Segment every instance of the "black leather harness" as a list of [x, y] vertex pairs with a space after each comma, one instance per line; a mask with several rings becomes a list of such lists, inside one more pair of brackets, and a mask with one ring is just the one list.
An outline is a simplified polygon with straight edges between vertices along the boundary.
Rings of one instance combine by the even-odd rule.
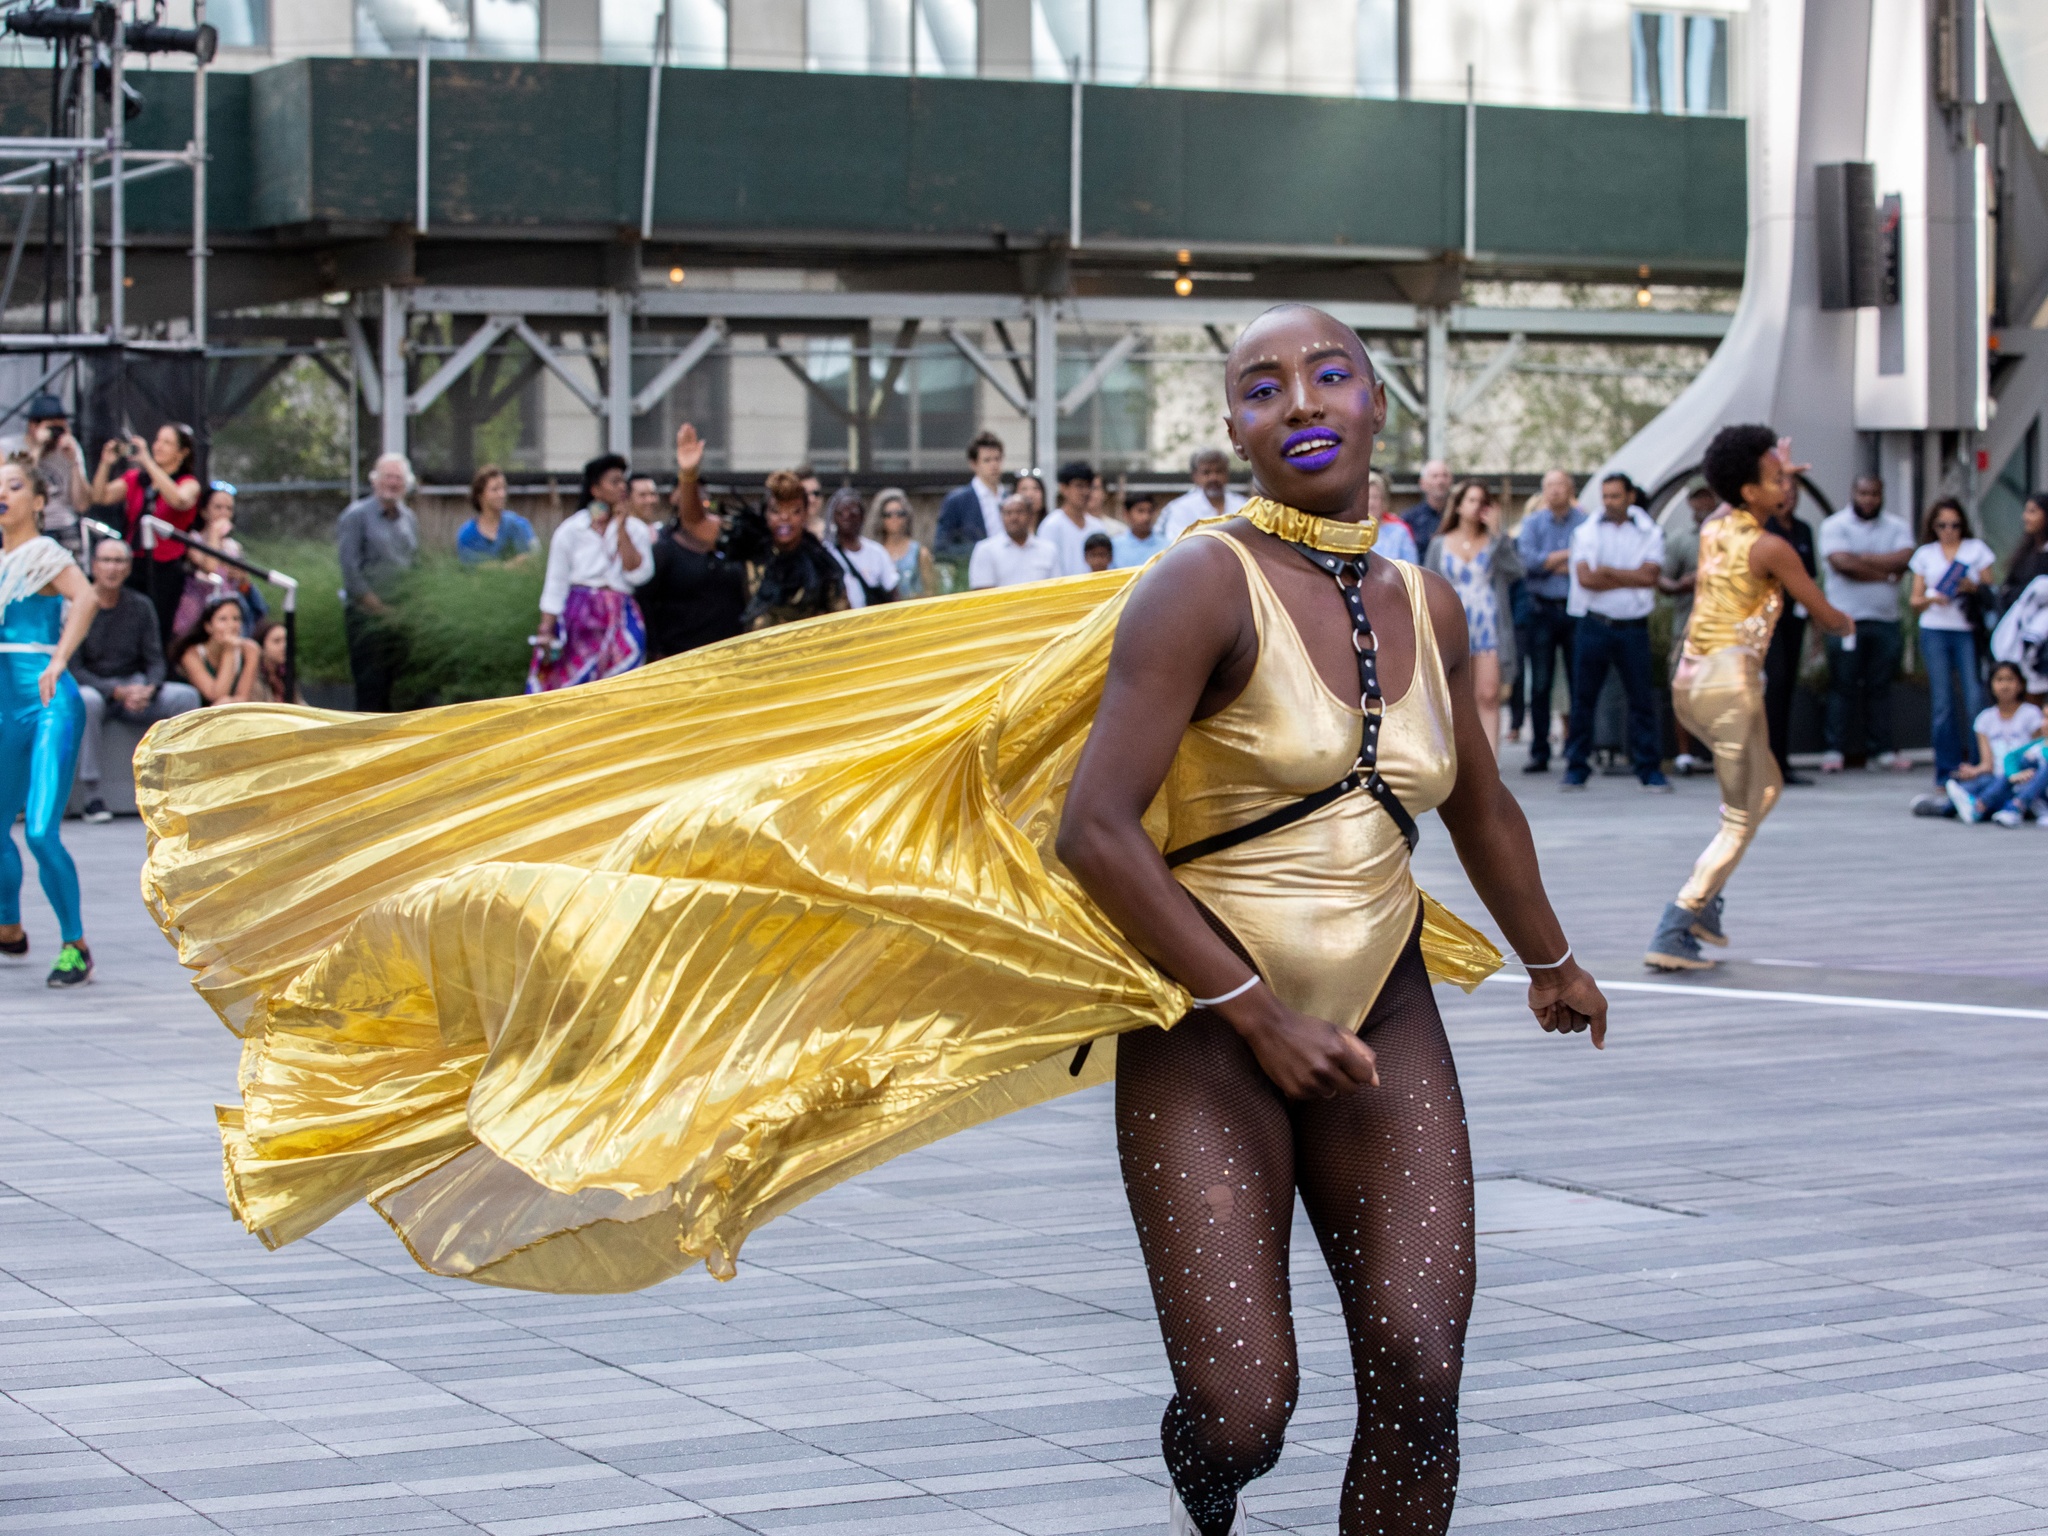
[[1385, 809], [1412, 853], [1419, 840], [1419, 827], [1394, 790], [1384, 781], [1377, 768], [1378, 738], [1385, 705], [1377, 673], [1377, 642], [1364, 609], [1362, 585], [1368, 558], [1363, 554], [1346, 558], [1299, 543], [1290, 543], [1290, 547], [1335, 579], [1351, 621], [1359, 675], [1360, 707], [1364, 715], [1359, 751], [1351, 771], [1338, 782], [1236, 828], [1187, 844], [1164, 855], [1170, 869], [1278, 830], [1304, 818], [1362, 787]]

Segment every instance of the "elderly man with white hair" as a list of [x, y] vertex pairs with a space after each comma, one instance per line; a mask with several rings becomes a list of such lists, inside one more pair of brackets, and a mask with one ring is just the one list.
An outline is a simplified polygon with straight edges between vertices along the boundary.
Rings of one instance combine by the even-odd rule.
[[389, 712], [392, 708], [392, 688], [405, 660], [405, 640], [394, 609], [404, 576], [417, 562], [419, 546], [416, 518], [404, 499], [416, 483], [410, 463], [402, 454], [388, 453], [378, 458], [370, 474], [370, 494], [348, 506], [337, 521], [337, 544], [343, 580], [346, 635], [358, 711]]

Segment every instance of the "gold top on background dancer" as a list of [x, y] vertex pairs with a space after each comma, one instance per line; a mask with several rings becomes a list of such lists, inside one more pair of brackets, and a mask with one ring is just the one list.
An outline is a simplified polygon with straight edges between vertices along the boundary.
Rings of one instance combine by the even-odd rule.
[[1796, 504], [1799, 482], [1789, 460], [1789, 443], [1761, 424], [1724, 427], [1708, 445], [1701, 469], [1709, 485], [1727, 505], [1702, 524], [1694, 604], [1673, 686], [1674, 711], [1685, 730], [1710, 748], [1721, 795], [1720, 826], [1675, 900], [1667, 906], [1645, 956], [1645, 964], [1658, 970], [1709, 969], [1699, 943], [1725, 944], [1722, 890], [1781, 791], [1782, 779], [1769, 743], [1764, 707], [1763, 661], [1787, 595], [1807, 608], [1824, 631], [1852, 635], [1855, 623], [1827, 602], [1789, 542], [1761, 526], [1764, 519]]

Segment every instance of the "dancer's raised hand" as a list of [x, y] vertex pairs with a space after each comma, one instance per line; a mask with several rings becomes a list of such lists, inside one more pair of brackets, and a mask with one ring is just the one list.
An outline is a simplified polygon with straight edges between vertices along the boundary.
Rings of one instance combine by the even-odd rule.
[[1574, 960], [1568, 960], [1564, 966], [1531, 972], [1527, 1003], [1544, 1031], [1575, 1033], [1590, 1029], [1595, 1048], [1604, 1050], [1608, 1005], [1595, 980]]
[[686, 479], [695, 478], [700, 468], [705, 450], [705, 445], [692, 423], [685, 422], [678, 429], [675, 441], [675, 453], [679, 474]]

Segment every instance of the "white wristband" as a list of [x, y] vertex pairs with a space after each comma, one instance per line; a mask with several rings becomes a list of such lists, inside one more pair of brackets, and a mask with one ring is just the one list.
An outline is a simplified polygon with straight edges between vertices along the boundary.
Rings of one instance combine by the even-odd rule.
[[1552, 969], [1561, 967], [1573, 958], [1572, 949], [1568, 946], [1563, 956], [1553, 962], [1539, 963], [1534, 963], [1522, 960], [1525, 970]]
[[1261, 978], [1255, 973], [1240, 985], [1225, 993], [1212, 998], [1191, 998], [1193, 1006], [1197, 1008], [1213, 1008], [1245, 994], [1259, 984]]

